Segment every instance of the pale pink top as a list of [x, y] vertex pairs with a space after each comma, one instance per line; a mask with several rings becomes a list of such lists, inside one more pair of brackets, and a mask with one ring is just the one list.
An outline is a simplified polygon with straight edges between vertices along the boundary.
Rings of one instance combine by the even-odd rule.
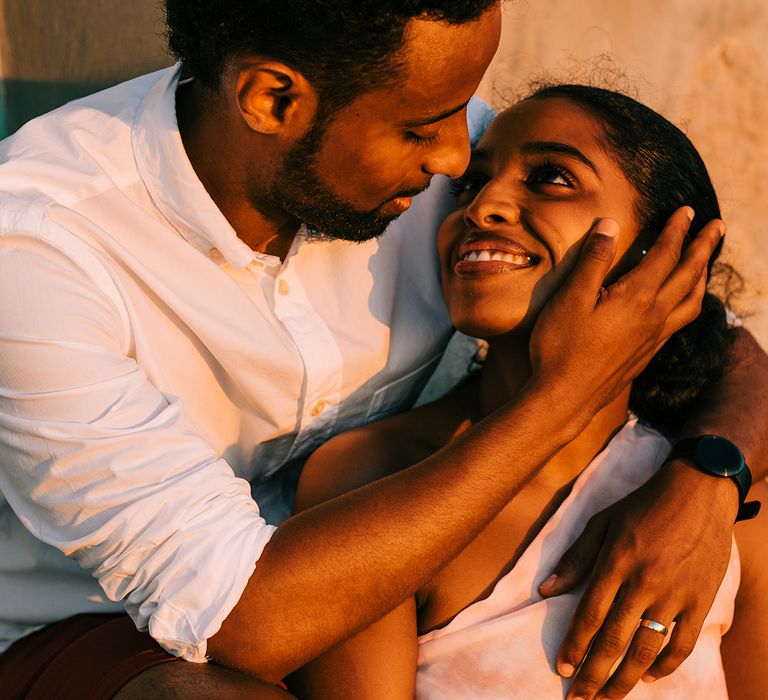
[[[584, 587], [547, 601], [537, 593], [537, 586], [548, 577], [562, 553], [574, 541], [591, 516], [635, 490], [657, 471], [670, 446], [664, 436], [632, 419], [576, 480], [572, 492], [524, 553], [512, 570], [500, 580], [489, 597], [464, 609], [445, 627], [420, 637], [416, 698], [521, 698], [542, 700], [564, 698], [570, 683], [555, 673], [556, 654]], [[728, 698], [720, 654], [720, 640], [731, 624], [740, 575], [738, 553], [734, 542], [728, 569], [694, 651], [674, 674], [648, 685], [641, 681], [628, 696], [631, 700], [691, 698]]]

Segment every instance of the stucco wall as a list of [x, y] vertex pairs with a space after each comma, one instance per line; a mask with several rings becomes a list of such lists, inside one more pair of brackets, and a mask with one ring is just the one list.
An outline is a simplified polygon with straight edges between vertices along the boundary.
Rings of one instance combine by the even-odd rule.
[[165, 53], [161, 36], [163, 31], [162, 17], [159, 0], [0, 0], [0, 75], [3, 79], [6, 108], [4, 112], [7, 131], [13, 131], [30, 117], [53, 108], [67, 101], [140, 74], [169, 64], [170, 60]]
[[[746, 322], [768, 348], [768, 282], [763, 271], [768, 264], [765, 224], [768, 195], [768, 131], [761, 122], [768, 107], [768, 3], [764, 0], [667, 0], [663, 2], [644, 0], [506, 0], [503, 42], [480, 93], [497, 106], [524, 90], [530, 79], [544, 75], [579, 80], [604, 80], [628, 90], [686, 128], [710, 167], [729, 226], [728, 251], [731, 260], [745, 275], [752, 293], [741, 304], [754, 313]], [[111, 83], [169, 64], [163, 50], [160, 0], [0, 0], [0, 76], [5, 78], [9, 130], [33, 114]]]

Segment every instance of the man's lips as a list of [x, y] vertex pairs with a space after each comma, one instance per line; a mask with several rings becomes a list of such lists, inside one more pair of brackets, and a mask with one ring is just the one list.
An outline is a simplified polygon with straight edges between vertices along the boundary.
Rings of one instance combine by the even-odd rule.
[[390, 201], [391, 205], [398, 210], [402, 212], [406, 211], [411, 205], [413, 197], [407, 196], [409, 197], [397, 197], [391, 200]]
[[403, 211], [407, 210], [411, 205], [413, 198], [425, 191], [430, 186], [431, 182], [427, 182], [426, 184], [420, 187], [410, 189], [399, 192], [396, 196], [389, 200], [388, 200], [387, 204], [391, 204], [394, 208]]
[[480, 271], [485, 269], [494, 270], [502, 268], [520, 269], [534, 266], [540, 261], [540, 257], [517, 241], [497, 233], [485, 232], [472, 234], [457, 248], [456, 261], [454, 268], [456, 272], [465, 272]]

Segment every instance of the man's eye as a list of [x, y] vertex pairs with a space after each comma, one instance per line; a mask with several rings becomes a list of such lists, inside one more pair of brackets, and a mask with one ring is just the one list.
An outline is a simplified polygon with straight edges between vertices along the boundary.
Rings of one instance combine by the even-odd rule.
[[421, 134], [411, 131], [406, 131], [406, 139], [421, 146], [425, 146], [434, 145], [439, 139], [439, 132], [437, 132], [426, 134]]
[[484, 187], [490, 178], [479, 173], [470, 173], [468, 172], [460, 177], [450, 181], [449, 188], [452, 194], [459, 197], [465, 194], [474, 194]]

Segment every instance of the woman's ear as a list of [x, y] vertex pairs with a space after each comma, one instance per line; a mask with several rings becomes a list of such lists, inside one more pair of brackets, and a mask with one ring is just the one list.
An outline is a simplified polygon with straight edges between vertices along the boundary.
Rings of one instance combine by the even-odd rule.
[[250, 60], [239, 65], [235, 83], [237, 103], [242, 118], [250, 129], [261, 134], [283, 134], [291, 136], [301, 135], [312, 123], [317, 107], [317, 95], [315, 90], [302, 74], [279, 62], [254, 60]]

